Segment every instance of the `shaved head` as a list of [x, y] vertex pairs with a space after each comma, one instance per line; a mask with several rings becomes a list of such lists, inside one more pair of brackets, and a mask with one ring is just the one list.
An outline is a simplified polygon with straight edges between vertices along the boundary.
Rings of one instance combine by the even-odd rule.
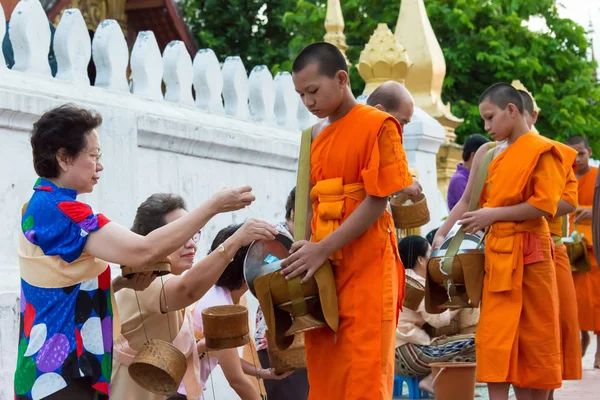
[[534, 106], [533, 99], [530, 94], [526, 91], [522, 90], [518, 90], [522, 97], [524, 109], [524, 111], [528, 112], [532, 116], [534, 111]]
[[568, 138], [566, 142], [567, 145], [572, 146], [576, 145], [581, 144], [586, 148], [590, 148], [588, 140], [585, 136], [577, 135], [576, 135]]
[[402, 126], [410, 122], [414, 109], [414, 102], [410, 93], [405, 86], [395, 81], [387, 81], [380, 86], [367, 98], [367, 104], [383, 111], [387, 112], [396, 118]]
[[523, 98], [517, 89], [515, 89], [512, 85], [505, 83], [498, 83], [491, 86], [480, 96], [479, 103], [480, 104], [487, 101], [497, 106], [503, 111], [509, 104], [513, 104], [522, 115], [524, 111], [524, 104]]
[[333, 78], [341, 70], [348, 73], [348, 66], [344, 56], [336, 46], [326, 42], [318, 42], [307, 46], [300, 52], [294, 61], [292, 67], [292, 72], [297, 73], [304, 69], [309, 65], [315, 63], [319, 65], [318, 69], [319, 73], [329, 78]]

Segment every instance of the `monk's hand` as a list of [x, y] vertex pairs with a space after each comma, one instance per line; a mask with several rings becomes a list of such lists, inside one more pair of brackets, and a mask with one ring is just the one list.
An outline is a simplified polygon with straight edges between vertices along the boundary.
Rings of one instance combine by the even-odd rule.
[[309, 280], [314, 274], [323, 264], [327, 259], [329, 255], [320, 243], [315, 243], [307, 241], [298, 241], [293, 244], [290, 251], [291, 255], [281, 263], [282, 269], [281, 273], [288, 280], [292, 279], [305, 273], [305, 274], [301, 281], [303, 283]]
[[468, 212], [465, 213], [459, 223], [463, 228], [466, 233], [470, 233], [474, 234], [479, 231], [484, 229], [496, 222], [496, 211], [492, 208], [483, 208], [476, 211]]
[[578, 224], [586, 220], [591, 219], [592, 219], [592, 209], [590, 208], [578, 208], [575, 212], [575, 223]]
[[422, 192], [422, 187], [419, 182], [415, 179], [412, 185], [405, 188], [396, 193], [396, 195], [401, 197], [404, 198], [410, 199], [414, 199], [419, 196]]

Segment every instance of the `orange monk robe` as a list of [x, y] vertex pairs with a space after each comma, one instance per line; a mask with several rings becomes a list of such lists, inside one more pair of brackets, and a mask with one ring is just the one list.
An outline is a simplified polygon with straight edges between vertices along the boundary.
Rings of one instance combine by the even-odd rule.
[[[558, 289], [560, 326], [561, 330], [561, 338], [562, 380], [578, 380], [582, 378], [581, 345], [577, 309], [577, 299], [566, 246], [562, 244], [563, 228], [563, 216], [554, 218], [547, 218], [551, 234], [556, 245], [554, 256]], [[553, 142], [562, 155], [566, 178], [566, 182], [561, 199], [574, 206], [577, 206], [577, 194], [578, 186], [574, 171], [574, 165], [577, 152], [568, 146], [558, 142]]]
[[[481, 382], [507, 382], [517, 386], [538, 389], [555, 389], [561, 386], [561, 371], [558, 291], [552, 253], [553, 244], [545, 217], [521, 222], [497, 222], [490, 227], [485, 244], [485, 273], [479, 325], [476, 333], [477, 379]], [[565, 175], [560, 154], [553, 144], [536, 134], [529, 133], [519, 138], [491, 162], [480, 202], [482, 207], [504, 207], [527, 202], [551, 215], [555, 215], [565, 183]]]
[[[399, 257], [393, 220], [388, 210], [362, 235], [344, 247], [332, 257], [338, 298], [340, 323], [337, 335], [329, 329], [319, 329], [306, 332], [305, 341], [310, 392], [309, 400], [390, 400], [392, 395], [394, 364], [395, 331], [397, 323], [397, 305], [403, 297], [404, 270]], [[401, 128], [394, 118], [369, 106], [357, 105], [347, 115], [328, 126], [314, 140], [311, 150], [311, 175], [313, 207], [312, 231], [314, 240], [320, 240], [328, 234], [327, 230], [336, 225], [336, 212], [341, 224], [356, 209], [367, 194], [378, 197], [386, 197], [412, 184], [401, 137]]]
[[[586, 273], [573, 272], [573, 276], [577, 297], [579, 321], [579, 326], [581, 330], [600, 333], [600, 271], [595, 257], [593, 252], [592, 229], [592, 220], [588, 219], [578, 224], [574, 224], [574, 214], [571, 214], [570, 219], [571, 233], [574, 230], [583, 235], [587, 242], [589, 255], [592, 266], [591, 270]], [[587, 173], [578, 179], [578, 205], [582, 208], [591, 208], [593, 203], [594, 189], [598, 171], [597, 167], [591, 167]]]

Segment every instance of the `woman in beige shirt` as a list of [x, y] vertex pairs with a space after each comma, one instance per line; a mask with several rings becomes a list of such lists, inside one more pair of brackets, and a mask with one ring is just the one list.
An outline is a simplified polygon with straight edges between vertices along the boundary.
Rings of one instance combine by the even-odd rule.
[[[115, 340], [112, 379], [110, 394], [112, 398], [119, 400], [164, 400], [165, 396], [154, 394], [144, 389], [132, 380], [128, 372], [128, 367], [132, 358], [147, 339], [159, 339], [176, 344], [174, 340], [180, 333], [185, 334], [187, 327], [191, 333], [185, 340], [187, 351], [180, 349], [188, 357], [188, 367], [183, 380], [188, 394], [188, 399], [198, 399], [201, 395], [199, 362], [196, 371], [193, 364], [198, 358], [198, 346], [193, 335], [191, 315], [186, 316], [185, 309], [197, 301], [210, 289], [233, 259], [237, 251], [255, 240], [273, 239], [277, 229], [265, 222], [256, 220], [248, 220], [244, 225], [220, 245], [218, 249], [194, 264], [197, 243], [200, 237], [199, 231], [181, 247], [169, 256], [171, 263], [171, 274], [155, 279], [145, 291], [137, 292], [129, 289], [121, 290], [116, 296], [122, 323], [121, 336]], [[138, 234], [144, 236], [164, 225], [170, 224], [186, 215], [185, 204], [181, 197], [173, 194], [154, 194], [141, 204], [137, 211], [132, 230]]]
[[[436, 329], [447, 327], [458, 314], [459, 310], [451, 311], [447, 310], [440, 314], [430, 314], [425, 311], [424, 298], [415, 310], [404, 307], [399, 318], [396, 335], [396, 357], [395, 374], [403, 376], [422, 376], [426, 377], [418, 383], [421, 390], [433, 393], [431, 370], [429, 364], [439, 362], [448, 362], [453, 361], [475, 362], [475, 347], [473, 334], [432, 337]], [[425, 287], [426, 265], [431, 253], [431, 246], [425, 238], [418, 236], [409, 236], [399, 241], [399, 248], [400, 256], [406, 270], [407, 280], [413, 279]]]

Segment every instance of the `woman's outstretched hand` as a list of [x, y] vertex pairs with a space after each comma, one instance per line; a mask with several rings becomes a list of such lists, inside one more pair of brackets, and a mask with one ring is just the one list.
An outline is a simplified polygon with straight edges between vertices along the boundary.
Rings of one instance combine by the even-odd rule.
[[224, 213], [238, 210], [248, 206], [255, 200], [255, 196], [252, 193], [252, 186], [243, 186], [235, 189], [227, 188], [222, 189], [216, 193], [211, 197], [216, 213]]
[[277, 230], [275, 226], [261, 220], [253, 219], [248, 219], [232, 237], [240, 247], [244, 247], [257, 240], [273, 240], [277, 234]]

